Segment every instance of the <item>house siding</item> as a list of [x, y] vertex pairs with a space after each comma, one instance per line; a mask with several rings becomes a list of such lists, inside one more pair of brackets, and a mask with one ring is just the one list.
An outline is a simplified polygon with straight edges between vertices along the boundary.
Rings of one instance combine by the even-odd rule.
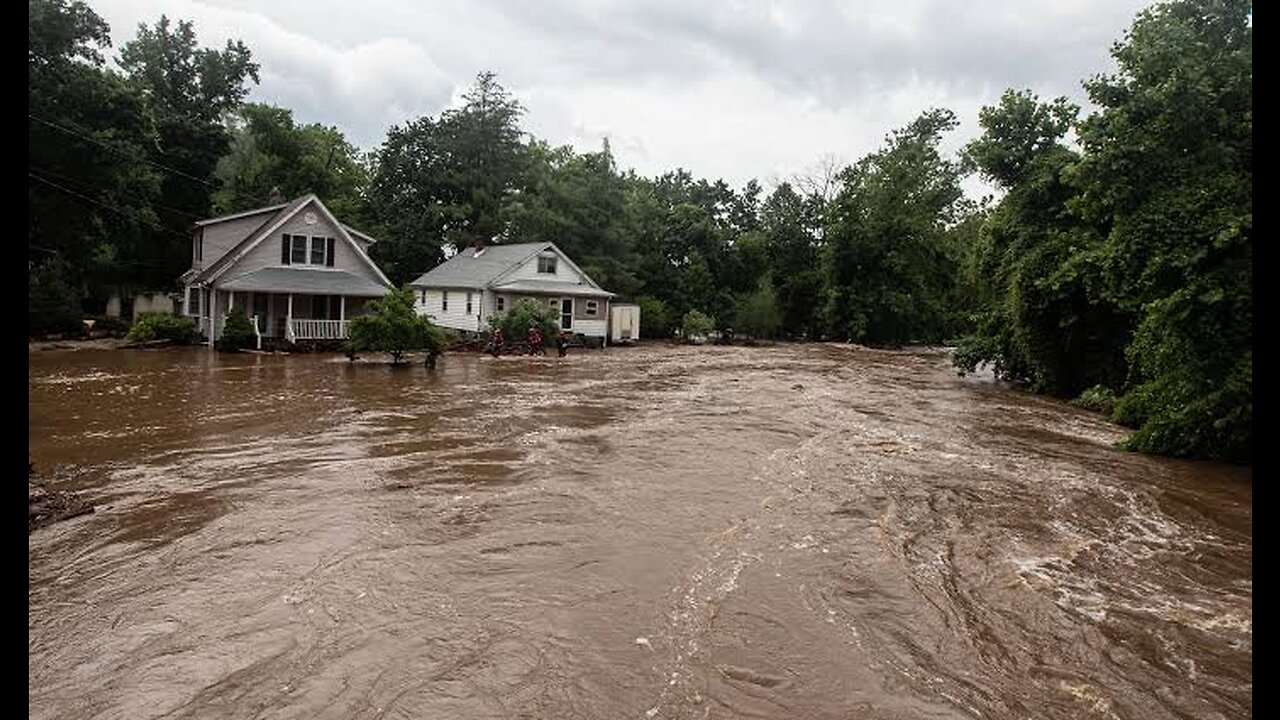
[[[201, 227], [194, 232], [192, 252], [192, 268], [199, 269], [209, 267], [244, 239], [258, 229], [277, 213], [273, 211], [225, 221]], [[203, 244], [201, 258], [197, 259], [196, 250], [203, 232]]]
[[[316, 207], [314, 201], [305, 206], [297, 213], [219, 277], [219, 281], [225, 281], [243, 274], [265, 268], [281, 266], [281, 244], [283, 234], [328, 237], [335, 237], [334, 269], [345, 270], [380, 284], [381, 280], [373, 270], [357, 253], [352, 246], [341, 239], [336, 228], [329, 224], [326, 217]], [[304, 217], [307, 212], [315, 212], [318, 217], [314, 224], [305, 224]], [[326, 267], [308, 264], [304, 266], [312, 269]]]
[[[596, 316], [587, 315], [585, 309], [585, 299], [581, 297], [574, 297], [574, 311], [572, 332], [595, 337], [602, 337], [608, 332], [607, 313], [607, 300], [599, 299], [598, 311]], [[505, 293], [501, 293], [505, 304], [505, 309], [509, 309], [522, 299], [529, 299], [540, 304], [549, 306], [554, 299], [558, 326], [562, 297], [554, 295], [529, 295]], [[496, 297], [500, 294], [490, 293], [494, 307], [490, 312], [496, 313]], [[452, 309], [452, 295], [450, 301]]]
[[[466, 313], [466, 295], [469, 290], [456, 288], [442, 289], [427, 289], [415, 288], [415, 306], [418, 313], [428, 316], [438, 326], [464, 331], [477, 332], [488, 328], [488, 318], [492, 312], [484, 308], [485, 293], [478, 289], [471, 290], [473, 303], [471, 315]], [[448, 292], [449, 307], [447, 312], [442, 308], [444, 292]]]
[[[557, 261], [556, 274], [538, 273], [538, 263], [537, 259], [541, 252], [531, 257], [522, 264], [508, 274], [504, 275], [496, 284], [511, 282], [517, 280], [553, 280], [558, 282], [579, 283], [586, 283], [582, 275], [575, 271], [563, 255], [557, 254]], [[553, 249], [546, 252], [555, 252]]]

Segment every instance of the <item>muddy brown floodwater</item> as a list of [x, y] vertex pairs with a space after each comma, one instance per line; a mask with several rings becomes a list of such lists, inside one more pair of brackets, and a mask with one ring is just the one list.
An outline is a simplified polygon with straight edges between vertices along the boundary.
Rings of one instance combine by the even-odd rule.
[[36, 467], [98, 505], [97, 513], [38, 530], [29, 537], [29, 716], [45, 718], [1249, 718], [1252, 713], [1252, 478], [1250, 469], [1141, 456], [1112, 449], [1123, 432], [1093, 414], [949, 371], [946, 354], [814, 345], [761, 348], [641, 348], [574, 353], [564, 360], [445, 355], [436, 371], [349, 363], [337, 356], [220, 356], [201, 350], [44, 352], [29, 356], [29, 446]]

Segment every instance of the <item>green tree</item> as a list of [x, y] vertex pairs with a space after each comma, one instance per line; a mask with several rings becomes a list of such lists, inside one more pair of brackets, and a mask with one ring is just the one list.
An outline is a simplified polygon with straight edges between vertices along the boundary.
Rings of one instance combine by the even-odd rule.
[[1131, 367], [1129, 389], [1117, 404], [1117, 417], [1138, 428], [1128, 444], [1131, 448], [1177, 455], [1252, 460], [1252, 3], [1245, 0], [1180, 0], [1155, 5], [1139, 14], [1124, 41], [1112, 47], [1119, 73], [1095, 78], [1086, 84], [1091, 100], [1102, 109], [1080, 124], [1079, 136], [1085, 153], [1079, 169], [1081, 213], [1106, 231], [1102, 254], [1111, 291], [1123, 308], [1138, 315], [1138, 327], [1126, 353]]
[[1071, 398], [1092, 385], [1118, 387], [1125, 377], [1124, 346], [1130, 336], [1131, 320], [1115, 303], [1105, 282], [1099, 236], [1070, 207], [1079, 190], [1070, 179], [1080, 156], [1063, 144], [1063, 138], [1079, 110], [1062, 98], [1044, 104], [1029, 91], [1006, 91], [998, 106], [983, 108], [978, 119], [985, 133], [965, 147], [965, 161], [1007, 192], [997, 207], [985, 218], [968, 271], [975, 277], [978, 308], [975, 331], [962, 342], [955, 359], [963, 371], [972, 371], [978, 363], [990, 362], [999, 377], [1027, 383], [1032, 389]]
[[152, 145], [147, 160], [162, 171], [159, 200], [154, 207], [159, 227], [150, 232], [138, 277], [153, 287], [167, 287], [190, 265], [190, 239], [185, 230], [193, 220], [210, 216], [212, 195], [216, 186], [215, 169], [220, 158], [228, 152], [231, 138], [223, 122], [224, 115], [236, 109], [248, 92], [247, 82], [258, 83], [259, 66], [252, 61], [249, 49], [241, 41], [228, 41], [223, 49], [199, 48], [192, 22], [180, 20], [175, 26], [165, 15], [153, 26], [139, 25], [136, 38], [122, 46], [118, 62], [130, 84], [146, 97], [150, 117], [154, 120], [158, 142]]
[[269, 204], [273, 191], [288, 199], [315, 192], [338, 217], [357, 223], [364, 212], [364, 195], [368, 182], [368, 172], [360, 153], [337, 128], [314, 124], [297, 125], [290, 110], [265, 104], [247, 103], [228, 116], [227, 125], [232, 137], [230, 151], [219, 160], [215, 174], [221, 184], [213, 199], [215, 213], [231, 213]]
[[815, 337], [820, 332], [815, 311], [819, 306], [822, 290], [822, 274], [819, 264], [818, 242], [816, 230], [817, 218], [813, 205], [809, 203], [788, 183], [781, 183], [766, 200], [760, 209], [760, 222], [764, 232], [768, 266], [772, 269], [772, 281], [776, 289], [778, 306], [782, 316], [782, 326], [788, 335], [803, 337]]
[[418, 315], [415, 309], [415, 296], [411, 289], [401, 289], [367, 304], [370, 313], [353, 318], [350, 322], [347, 349], [352, 354], [366, 351], [385, 352], [391, 355], [393, 364], [398, 364], [406, 352], [417, 350], [425, 350], [431, 358], [443, 351], [444, 339], [442, 331], [424, 316]]
[[864, 158], [840, 174], [841, 189], [829, 210], [823, 258], [825, 317], [829, 333], [838, 338], [878, 343], [939, 342], [947, 334], [949, 313], [946, 304], [957, 276], [958, 264], [946, 240], [947, 229], [957, 220], [963, 206], [959, 163], [943, 157], [938, 148], [943, 133], [956, 128], [956, 115], [947, 109], [933, 109], [921, 114], [916, 120], [891, 134], [885, 148]]
[[646, 296], [638, 298], [637, 303], [640, 308], [640, 314], [641, 336], [645, 338], [669, 338], [673, 332], [673, 318], [665, 303], [661, 299]]
[[480, 73], [459, 107], [447, 110], [438, 118], [424, 117], [390, 129], [386, 141], [374, 152], [369, 194], [371, 227], [385, 236], [373, 251], [393, 282], [406, 283], [443, 260], [442, 245], [451, 245], [455, 251], [477, 243], [509, 240], [509, 209], [526, 183], [529, 153], [518, 122], [524, 110], [498, 82], [492, 72]]
[[[45, 324], [43, 320], [79, 313], [81, 299], [93, 295], [104, 297], [111, 289], [134, 283], [137, 274], [146, 268], [145, 249], [139, 238], [159, 226], [152, 207], [159, 190], [159, 176], [145, 158], [156, 137], [144, 95], [105, 67], [102, 52], [110, 43], [107, 24], [84, 3], [61, 0], [32, 0], [29, 4], [29, 184], [28, 188], [29, 292], [45, 292], [55, 281], [51, 273], [61, 273], [56, 283], [65, 308], [57, 315], [29, 314], [33, 332]], [[29, 305], [35, 307], [50, 300], [29, 293]]]
[[33, 265], [29, 273], [29, 284], [28, 289], [29, 335], [50, 331], [66, 332], [81, 330], [80, 294], [77, 289], [68, 283], [67, 278], [72, 274], [65, 260], [56, 255], [44, 259]]
[[741, 332], [757, 339], [772, 339], [777, 337], [783, 326], [783, 321], [773, 284], [767, 277], [760, 282], [756, 291], [739, 297], [735, 312], [735, 332]]

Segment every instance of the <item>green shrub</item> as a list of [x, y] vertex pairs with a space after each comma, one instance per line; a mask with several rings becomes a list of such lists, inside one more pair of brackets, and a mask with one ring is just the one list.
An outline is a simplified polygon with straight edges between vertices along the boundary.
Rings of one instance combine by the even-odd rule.
[[94, 322], [91, 332], [96, 333], [105, 333], [113, 337], [123, 337], [130, 329], [130, 325], [119, 317], [100, 315], [95, 315], [85, 318]]
[[1095, 385], [1082, 392], [1071, 404], [1085, 409], [1099, 412], [1110, 415], [1115, 407], [1116, 397], [1112, 390], [1102, 385]]
[[684, 316], [682, 322], [682, 338], [687, 342], [699, 337], [707, 337], [715, 328], [715, 319], [697, 310], [690, 310]]
[[232, 309], [228, 314], [221, 334], [216, 344], [217, 349], [225, 351], [233, 351], [253, 347], [256, 339], [251, 322], [243, 309], [238, 307]]
[[194, 341], [196, 334], [195, 324], [189, 317], [164, 313], [147, 312], [139, 315], [126, 336], [126, 340], [137, 342], [157, 340], [169, 340], [178, 344], [188, 344]]
[[426, 317], [418, 315], [415, 309], [415, 297], [412, 290], [402, 289], [368, 304], [370, 313], [352, 319], [349, 328], [349, 336], [346, 347], [349, 354], [364, 351], [386, 352], [392, 356], [393, 363], [398, 364], [406, 352], [414, 350], [427, 350], [429, 365], [444, 349], [444, 333]]
[[509, 310], [489, 317], [491, 327], [501, 329], [506, 343], [511, 344], [524, 341], [527, 337], [531, 327], [537, 327], [545, 340], [550, 340], [559, 332], [558, 323], [558, 312], [544, 303], [528, 298], [523, 298], [515, 303]]

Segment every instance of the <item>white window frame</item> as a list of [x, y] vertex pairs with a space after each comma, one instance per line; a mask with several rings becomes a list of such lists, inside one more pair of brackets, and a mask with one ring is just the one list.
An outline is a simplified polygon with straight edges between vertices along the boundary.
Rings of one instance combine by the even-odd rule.
[[596, 316], [598, 313], [598, 301], [594, 300], [585, 300], [585, 315]]
[[[186, 315], [193, 317], [200, 317], [200, 311], [201, 291], [199, 287], [191, 286], [188, 290], [186, 305]], [[194, 299], [195, 311], [192, 313], [193, 297]]]
[[[558, 257], [554, 254], [544, 254], [537, 257], [537, 272], [540, 274], [557, 274]], [[550, 269], [544, 269], [544, 261], [550, 261], [545, 264]]]
[[505, 311], [505, 297], [498, 295], [495, 300], [496, 305], [496, 309], [499, 313]]
[[469, 316], [472, 315], [473, 305], [473, 293], [469, 291], [466, 294], [465, 315]]
[[442, 312], [448, 312], [448, 290], [442, 290]]

